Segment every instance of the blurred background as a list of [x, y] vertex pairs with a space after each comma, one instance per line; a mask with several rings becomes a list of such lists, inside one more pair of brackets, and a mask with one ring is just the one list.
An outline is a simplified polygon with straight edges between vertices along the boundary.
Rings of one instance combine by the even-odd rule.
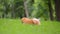
[[51, 21], [55, 20], [60, 21], [60, 4], [59, 6], [60, 1], [58, 0], [0, 0], [0, 18], [15, 18], [13, 19], [18, 18], [27, 17], [31, 18], [35, 17], [36, 18], [41, 18], [45, 20], [53, 20]]

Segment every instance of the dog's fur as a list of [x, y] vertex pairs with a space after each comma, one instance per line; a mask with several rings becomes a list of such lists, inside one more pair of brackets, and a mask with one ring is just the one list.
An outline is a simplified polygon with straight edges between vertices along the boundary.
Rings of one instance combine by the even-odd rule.
[[40, 25], [40, 23], [39, 19], [35, 18], [31, 19], [33, 20], [34, 24], [39, 25]]

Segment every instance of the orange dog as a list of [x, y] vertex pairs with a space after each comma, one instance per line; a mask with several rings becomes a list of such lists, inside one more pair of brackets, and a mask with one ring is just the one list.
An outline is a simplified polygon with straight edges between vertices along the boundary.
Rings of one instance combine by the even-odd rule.
[[26, 24], [33, 24], [40, 25], [40, 21], [39, 20], [35, 18], [31, 19], [24, 17], [23, 19], [22, 17], [22, 22]]

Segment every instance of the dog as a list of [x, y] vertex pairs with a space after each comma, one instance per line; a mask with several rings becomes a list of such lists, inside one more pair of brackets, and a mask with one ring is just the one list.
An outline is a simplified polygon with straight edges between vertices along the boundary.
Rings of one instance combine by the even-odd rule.
[[31, 19], [24, 17], [20, 20], [25, 24], [31, 24], [40, 25], [40, 23], [39, 19], [35, 18]]

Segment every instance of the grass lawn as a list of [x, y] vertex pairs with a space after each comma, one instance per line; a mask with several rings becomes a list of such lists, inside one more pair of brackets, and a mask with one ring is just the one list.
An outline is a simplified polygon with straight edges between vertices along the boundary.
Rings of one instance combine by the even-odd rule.
[[53, 21], [45, 21], [41, 20], [41, 25], [40, 26], [36, 25], [23, 24], [21, 22], [19, 19], [0, 19], [0, 34], [60, 34], [60, 22], [55, 21], [51, 22]]

